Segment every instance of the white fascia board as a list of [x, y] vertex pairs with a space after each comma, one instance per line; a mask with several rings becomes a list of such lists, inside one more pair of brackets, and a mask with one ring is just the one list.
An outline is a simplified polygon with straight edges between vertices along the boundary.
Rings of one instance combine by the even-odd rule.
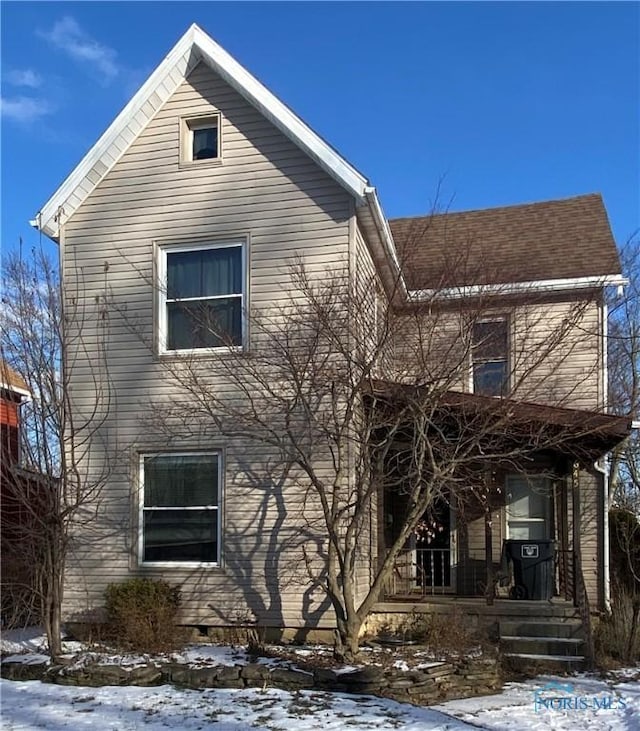
[[401, 268], [392, 234], [386, 217], [383, 211], [375, 187], [367, 186], [365, 190], [365, 199], [370, 211], [381, 239], [387, 256], [392, 266], [391, 267], [399, 277], [403, 294], [407, 295], [407, 288]]
[[633, 420], [631, 423], [631, 430], [640, 429], [640, 420]]
[[204, 61], [291, 140], [300, 147], [332, 177], [362, 203], [367, 187], [367, 179], [334, 150], [290, 109], [263, 85], [228, 53], [197, 26], [193, 25], [194, 41], [200, 52]]
[[572, 290], [581, 290], [609, 286], [625, 286], [630, 281], [618, 273], [610, 275], [566, 278], [494, 284], [461, 286], [439, 290], [432, 289], [414, 290], [409, 291], [408, 295], [410, 300], [417, 301], [436, 298], [443, 299], [456, 299], [486, 295], [508, 295], [534, 292], [539, 293]]
[[[194, 23], [119, 114], [112, 123], [40, 211], [30, 224], [55, 240], [59, 235], [59, 227], [55, 219], [58, 212], [117, 138], [141, 110], [149, 98], [157, 91], [164, 102], [177, 86], [175, 81], [166, 86], [162, 94], [159, 87], [169, 78], [174, 67], [185, 54], [193, 52], [272, 122], [277, 127], [362, 204], [368, 181], [314, 132], [306, 124]], [[124, 148], [106, 170], [103, 176], [124, 153]], [[68, 217], [73, 211], [69, 210], [64, 212]]]
[[[93, 167], [110, 147], [118, 136], [128, 125], [138, 113], [146, 102], [165, 80], [177, 62], [193, 45], [193, 25], [182, 37], [161, 63], [153, 72], [81, 161], [30, 223], [53, 239], [58, 239], [59, 227], [54, 220], [59, 210]], [[125, 149], [116, 158], [121, 157]]]
[[31, 398], [31, 392], [27, 390], [5, 382], [0, 382], [0, 390], [4, 390], [12, 392], [24, 397], [28, 400], [32, 399]]

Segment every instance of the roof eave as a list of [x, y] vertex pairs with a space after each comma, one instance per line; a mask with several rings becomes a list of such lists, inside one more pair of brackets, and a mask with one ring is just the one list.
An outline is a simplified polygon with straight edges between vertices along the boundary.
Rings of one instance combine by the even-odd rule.
[[[32, 221], [32, 225], [54, 240], [59, 240], [59, 220], [61, 212], [71, 216], [72, 211], [64, 211], [63, 207], [76, 192], [92, 169], [128, 125], [134, 120], [153, 93], [157, 93], [181, 59], [189, 55], [189, 60], [181, 78], [185, 78], [196, 63], [202, 60], [219, 75], [317, 163], [320, 167], [353, 196], [359, 204], [364, 203], [368, 181], [293, 112], [245, 69], [237, 61], [196, 25], [192, 24], [186, 32], [114, 120], [94, 145], [51, 197]], [[77, 208], [110, 168], [106, 167], [104, 172], [73, 208]], [[173, 83], [164, 86], [165, 101], [174, 90]], [[123, 153], [124, 150], [111, 163], [111, 168]]]
[[506, 295], [582, 290], [613, 286], [628, 286], [629, 280], [617, 272], [616, 274], [600, 275], [581, 277], [541, 280], [525, 282], [509, 282], [490, 284], [471, 285], [439, 289], [428, 289], [412, 290], [408, 292], [409, 300], [414, 302], [433, 299], [452, 300], [490, 295]]

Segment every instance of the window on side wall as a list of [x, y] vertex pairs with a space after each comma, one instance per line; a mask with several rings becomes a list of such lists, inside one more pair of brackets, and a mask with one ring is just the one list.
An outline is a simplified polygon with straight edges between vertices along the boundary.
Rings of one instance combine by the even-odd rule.
[[472, 337], [472, 388], [474, 393], [491, 396], [506, 396], [509, 391], [509, 360], [508, 355], [509, 343], [508, 322], [506, 318], [479, 321], [473, 324]]
[[140, 564], [218, 565], [220, 560], [220, 505], [222, 490], [222, 472], [221, 455], [217, 453], [186, 453], [182, 454], [150, 454], [141, 456], [140, 545]]
[[245, 322], [244, 318], [246, 294], [246, 267], [245, 244], [242, 240], [211, 244], [170, 246], [161, 248], [159, 269], [160, 279], [160, 352], [201, 351], [227, 347], [242, 347], [244, 339]]

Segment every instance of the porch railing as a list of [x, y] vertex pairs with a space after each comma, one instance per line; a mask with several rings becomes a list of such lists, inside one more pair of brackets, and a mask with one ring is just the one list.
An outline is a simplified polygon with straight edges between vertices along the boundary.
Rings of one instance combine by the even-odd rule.
[[422, 595], [447, 593], [451, 591], [451, 549], [405, 549], [396, 558], [388, 591], [388, 595], [405, 595], [418, 594]]
[[[451, 549], [416, 548], [403, 550], [396, 559], [391, 578], [385, 593], [387, 597], [423, 596], [452, 593], [462, 596], [485, 596], [487, 589], [487, 576], [485, 554], [482, 550], [468, 550], [453, 563]], [[556, 550], [555, 557], [554, 585], [556, 595], [571, 601], [574, 595], [574, 577], [573, 552], [569, 550]], [[507, 596], [509, 587], [509, 575], [496, 556], [493, 566], [494, 579], [497, 596]]]

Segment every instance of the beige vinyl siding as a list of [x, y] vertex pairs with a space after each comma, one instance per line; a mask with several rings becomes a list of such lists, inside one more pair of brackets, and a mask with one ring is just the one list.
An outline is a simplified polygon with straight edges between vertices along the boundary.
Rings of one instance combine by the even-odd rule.
[[[161, 576], [183, 588], [183, 622], [217, 625], [254, 618], [261, 624], [294, 627], [333, 622], [323, 591], [309, 579], [304, 560], [323, 551], [325, 531], [304, 479], [269, 477], [270, 450], [249, 440], [221, 438], [208, 426], [205, 436], [171, 441], [172, 451], [222, 450], [224, 461], [222, 564], [219, 568], [140, 568], [136, 562], [139, 453], [160, 451], [168, 445], [149, 421], [151, 405], [183, 397], [149, 347], [154, 335], [154, 245], [231, 238], [246, 238], [249, 275], [248, 303], [257, 312], [279, 304], [293, 291], [286, 268], [295, 255], [303, 256], [312, 275], [319, 277], [346, 266], [353, 202], [347, 193], [213, 72], [200, 65], [159, 109], [115, 165], [69, 220], [63, 222], [62, 242], [68, 293], [80, 270], [82, 283], [76, 288], [83, 302], [93, 305], [96, 297], [109, 299], [107, 363], [114, 402], [102, 440], [97, 435], [91, 450], [106, 452], [116, 465], [103, 492], [96, 519], [77, 527], [67, 575], [65, 615], [77, 617], [102, 605], [105, 585], [136, 575]], [[220, 112], [222, 162], [179, 164], [181, 117]], [[86, 360], [73, 371], [72, 386], [78, 414], [90, 410], [92, 402], [92, 362]], [[224, 398], [237, 398], [217, 357], [198, 360]], [[90, 321], [84, 335], [89, 348], [101, 342], [95, 321]], [[259, 347], [255, 334], [249, 333], [251, 347]]]
[[604, 402], [602, 389], [601, 312], [599, 304], [594, 301], [577, 302], [573, 301], [562, 301], [518, 307], [512, 316], [512, 367], [516, 398], [523, 400], [577, 409], [597, 410], [602, 409]]
[[[369, 357], [373, 356], [376, 345], [376, 332], [378, 312], [377, 293], [383, 289], [364, 236], [356, 225], [354, 233], [352, 264], [354, 272], [353, 287], [355, 301], [354, 314], [361, 320], [359, 330], [360, 347], [369, 351]], [[375, 576], [378, 560], [378, 498], [374, 496], [370, 503], [368, 517], [362, 526], [358, 540], [358, 560], [356, 576], [357, 600], [361, 601], [367, 594]]]
[[509, 321], [509, 358], [511, 394], [516, 399], [571, 408], [597, 410], [602, 409], [604, 398], [603, 391], [601, 321], [601, 305], [596, 301], [575, 302], [561, 300], [512, 305], [506, 300], [502, 306], [481, 309], [438, 310], [426, 315], [407, 314], [397, 329], [395, 371], [398, 378], [409, 377], [421, 363], [428, 363], [434, 374], [439, 374], [447, 388], [466, 391], [471, 389], [471, 348], [468, 318], [497, 319], [506, 317]]
[[[603, 610], [603, 593], [604, 581], [602, 561], [603, 557], [603, 509], [604, 511], [602, 476], [594, 471], [580, 470], [579, 474], [581, 505], [581, 544], [583, 573], [591, 610]], [[571, 497], [569, 498], [567, 522], [569, 546], [573, 550], [573, 513]], [[571, 496], [571, 477], [567, 481], [567, 491]]]

